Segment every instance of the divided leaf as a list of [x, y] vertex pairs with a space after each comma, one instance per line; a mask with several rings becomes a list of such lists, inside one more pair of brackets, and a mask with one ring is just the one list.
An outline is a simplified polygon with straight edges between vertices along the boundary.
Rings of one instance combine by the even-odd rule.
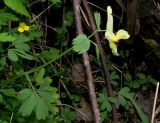
[[75, 38], [73, 40], [73, 50], [79, 54], [81, 54], [89, 50], [90, 46], [90, 42], [91, 42], [85, 34], [81, 34], [79, 35]]
[[2, 94], [10, 97], [16, 97], [16, 91], [13, 89], [0, 89], [0, 93], [4, 93]]
[[11, 42], [16, 40], [16, 38], [11, 35], [12, 34], [4, 33], [0, 33], [0, 42]]
[[24, 100], [29, 97], [32, 93], [32, 90], [27, 88], [26, 88], [22, 90], [18, 93], [18, 97], [16, 97], [20, 100]]
[[38, 83], [42, 80], [45, 73], [45, 69], [43, 68], [41, 69], [40, 69], [35, 77], [37, 83]]
[[27, 53], [22, 49], [14, 49], [16, 52], [16, 54], [23, 58], [30, 60], [33, 60], [34, 57], [31, 55]]
[[36, 105], [36, 97], [34, 92], [32, 92], [32, 94], [24, 101], [19, 110], [19, 111], [22, 115], [23, 116], [29, 116], [35, 107]]
[[8, 58], [13, 61], [16, 62], [18, 61], [18, 57], [15, 50], [13, 49], [9, 49], [8, 52]]
[[45, 119], [48, 115], [48, 107], [42, 98], [40, 97], [36, 94], [36, 118], [39, 120], [43, 119], [44, 121]]
[[51, 48], [49, 51], [47, 50], [42, 51], [41, 55], [40, 56], [45, 59], [48, 60], [48, 61], [53, 59], [57, 57], [58, 56], [59, 56], [60, 51], [59, 50], [55, 48]]
[[29, 51], [30, 47], [28, 44], [24, 43], [18, 43], [14, 45], [16, 49], [24, 50], [25, 51]]

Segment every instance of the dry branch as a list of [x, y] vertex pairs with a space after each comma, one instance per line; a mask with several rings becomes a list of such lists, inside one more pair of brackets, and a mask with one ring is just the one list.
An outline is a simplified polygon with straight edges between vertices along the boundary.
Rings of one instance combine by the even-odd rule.
[[[98, 109], [98, 105], [97, 103], [95, 91], [94, 87], [92, 74], [91, 72], [91, 68], [89, 60], [89, 57], [87, 52], [85, 52], [85, 54], [84, 52], [82, 56], [83, 58], [83, 64], [85, 68], [87, 79], [87, 83], [89, 91], [89, 95], [92, 108], [93, 117], [94, 123], [100, 123], [100, 114]], [[80, 9], [79, 10], [80, 4], [80, 0], [72, 0], [74, 12], [75, 21], [77, 33], [77, 35], [82, 34], [83, 34], [81, 22]]]
[[[105, 84], [108, 91], [108, 95], [111, 96], [113, 96], [113, 92], [110, 78], [109, 70], [106, 63], [106, 59], [105, 54], [102, 47], [100, 38], [98, 34], [99, 33], [95, 33], [94, 38], [98, 45], [100, 52], [100, 58], [103, 69], [105, 81]], [[82, 2], [88, 16], [89, 24], [90, 22], [90, 27], [93, 33], [94, 32], [96, 31], [96, 25], [94, 19], [92, 15], [92, 12], [87, 2], [87, 0], [82, 0]], [[117, 117], [115, 105], [112, 106], [113, 110], [113, 123], [117, 123], [118, 122], [118, 118]]]

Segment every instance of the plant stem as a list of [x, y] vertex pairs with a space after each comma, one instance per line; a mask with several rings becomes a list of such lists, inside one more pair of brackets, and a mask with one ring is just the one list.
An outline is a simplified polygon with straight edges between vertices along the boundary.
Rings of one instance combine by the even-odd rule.
[[5, 81], [8, 83], [12, 82], [17, 79], [27, 74], [30, 74], [42, 68], [43, 68], [52, 63], [59, 59], [70, 52], [71, 50], [72, 52], [73, 47], [70, 48], [61, 54], [50, 61], [38, 67], [32, 69], [28, 71], [24, 72], [21, 74], [12, 79]]
[[49, 65], [50, 64], [59, 59], [68, 53], [74, 48], [72, 47], [70, 48], [55, 58], [48, 62], [34, 69], [28, 70], [30, 71], [25, 72], [25, 74], [29, 74], [34, 72]]

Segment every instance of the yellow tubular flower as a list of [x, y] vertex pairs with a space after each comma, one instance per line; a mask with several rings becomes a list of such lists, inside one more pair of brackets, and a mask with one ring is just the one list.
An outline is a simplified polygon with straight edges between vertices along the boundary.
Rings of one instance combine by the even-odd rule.
[[25, 31], [29, 31], [30, 29], [30, 27], [26, 25], [26, 24], [22, 22], [22, 23], [19, 24], [18, 31], [22, 33]]
[[117, 53], [117, 47], [115, 43], [114, 42], [110, 42], [109, 45], [112, 50], [112, 53], [116, 56], [120, 55]]
[[122, 29], [120, 29], [115, 35], [113, 32], [113, 22], [112, 9], [109, 5], [107, 8], [107, 22], [106, 27], [105, 38], [109, 41], [109, 45], [112, 50], [112, 52], [114, 55], [118, 55], [117, 51], [117, 47], [115, 43], [118, 43], [120, 39], [128, 39], [130, 36], [127, 31], [126, 31]]

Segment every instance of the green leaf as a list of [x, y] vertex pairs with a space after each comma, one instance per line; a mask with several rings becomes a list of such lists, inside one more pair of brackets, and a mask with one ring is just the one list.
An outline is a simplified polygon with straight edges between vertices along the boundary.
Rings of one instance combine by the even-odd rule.
[[24, 51], [25, 50], [19, 49], [14, 49], [16, 52], [16, 54], [23, 58], [30, 60], [33, 60], [34, 58], [34, 57]]
[[125, 74], [125, 78], [127, 81], [131, 81], [132, 79], [132, 78], [131, 74], [127, 73]]
[[100, 107], [100, 110], [105, 110], [106, 108], [106, 104], [107, 106], [106, 101], [105, 101], [103, 102], [102, 103]]
[[23, 114], [21, 115], [24, 116], [29, 116], [35, 107], [36, 105], [36, 99], [35, 94], [33, 91], [32, 94], [24, 101], [19, 110], [19, 113]]
[[0, 102], [1, 104], [4, 100], [3, 96], [2, 95], [1, 93], [0, 96]]
[[100, 62], [100, 55], [99, 57], [100, 53], [99, 48], [97, 44], [95, 45], [96, 51], [97, 60]]
[[98, 12], [94, 12], [94, 15], [96, 23], [97, 29], [100, 30], [101, 18], [100, 13]]
[[118, 96], [119, 100], [118, 98], [120, 105], [125, 106], [126, 104], [126, 99], [120, 94], [118, 94]]
[[140, 117], [143, 123], [149, 123], [148, 118], [143, 112], [139, 106], [136, 102], [132, 97], [129, 97], [132, 103], [136, 109], [138, 114], [139, 114]]
[[53, 3], [54, 7], [58, 7], [57, 8], [61, 6], [62, 2], [62, 0], [49, 0]]
[[107, 111], [103, 111], [102, 113], [101, 111], [101, 122], [102, 122], [106, 119], [108, 119], [108, 116]]
[[80, 35], [73, 39], [73, 50], [79, 54], [81, 54], [89, 50], [90, 46], [90, 42], [91, 42], [85, 34], [80, 34]]
[[140, 83], [137, 83], [139, 82], [135, 80], [134, 82], [133, 80], [133, 86], [132, 84], [133, 88], [140, 88]]
[[38, 94], [42, 97], [40, 98], [43, 98], [47, 104], [54, 103], [55, 101], [53, 97], [53, 96], [52, 92], [48, 91], [44, 91], [38, 90]]
[[12, 42], [16, 40], [16, 38], [11, 35], [12, 34], [4, 33], [0, 33], [0, 42]]
[[13, 49], [9, 49], [8, 52], [8, 58], [13, 61], [16, 62], [18, 61], [18, 57], [15, 50]]
[[76, 120], [77, 116], [78, 115], [74, 112], [71, 112], [70, 114], [70, 118], [72, 121]]
[[3, 25], [7, 25], [5, 24], [9, 21], [18, 21], [19, 19], [14, 15], [10, 13], [6, 12], [2, 10], [0, 12], [0, 17], [1, 17], [0, 22], [0, 26]]
[[36, 118], [39, 120], [43, 119], [44, 121], [45, 119], [48, 115], [48, 107], [42, 98], [40, 97], [36, 94]]
[[155, 85], [157, 84], [157, 80], [153, 79], [154, 78], [149, 78], [149, 80], [148, 81]]
[[112, 107], [108, 100], [106, 100], [106, 108], [108, 112], [111, 112], [112, 111]]
[[4, 0], [5, 4], [10, 8], [16, 12], [20, 14], [25, 15], [27, 17], [31, 18], [28, 12], [23, 4], [22, 0]]
[[116, 99], [113, 97], [108, 97], [108, 101], [112, 103], [116, 103]]
[[19, 35], [16, 34], [13, 36], [17, 37], [16, 41], [13, 43], [15, 44], [27, 42], [31, 40], [30, 38], [23, 34], [19, 34]]
[[146, 77], [145, 74], [141, 73], [137, 73], [136, 76], [140, 79], [145, 80]]
[[51, 60], [57, 57], [58, 56], [59, 56], [60, 51], [59, 50], [55, 48], [51, 48], [49, 51], [47, 50], [42, 51], [40, 57], [41, 57], [49, 61], [50, 60]]
[[101, 103], [105, 101], [107, 99], [105, 95], [103, 93], [99, 93], [98, 96], [97, 101]]
[[1, 57], [0, 60], [0, 70], [3, 70], [6, 64], [7, 64], [6, 61], [6, 57]]
[[116, 72], [117, 71], [115, 71], [111, 72], [111, 73], [110, 77], [111, 75], [111, 80], [119, 79], [119, 77]]
[[41, 68], [35, 78], [36, 82], [39, 83], [40, 81], [41, 80], [42, 80], [45, 73], [45, 69], [43, 67], [42, 70]]
[[128, 97], [132, 95], [129, 94], [130, 88], [126, 87], [123, 87], [119, 92], [121, 95], [128, 99], [130, 98]]
[[19, 95], [16, 97], [20, 100], [24, 100], [29, 97], [32, 93], [32, 90], [27, 88], [26, 88], [22, 90], [17, 94]]
[[73, 13], [72, 11], [66, 11], [65, 16], [66, 26], [72, 26], [73, 24], [73, 16], [74, 18]]
[[134, 99], [132, 94], [128, 92], [131, 90], [127, 87], [125, 87], [121, 89], [119, 93], [120, 94], [131, 101], [135, 108], [136, 108], [137, 112], [141, 119], [143, 123], [149, 123], [148, 120], [147, 116], [145, 115], [138, 105]]
[[18, 43], [14, 45], [16, 49], [20, 49], [25, 51], [29, 51], [30, 47], [28, 44], [24, 43]]
[[16, 97], [16, 91], [13, 89], [0, 89], [0, 92], [4, 95], [11, 97]]

